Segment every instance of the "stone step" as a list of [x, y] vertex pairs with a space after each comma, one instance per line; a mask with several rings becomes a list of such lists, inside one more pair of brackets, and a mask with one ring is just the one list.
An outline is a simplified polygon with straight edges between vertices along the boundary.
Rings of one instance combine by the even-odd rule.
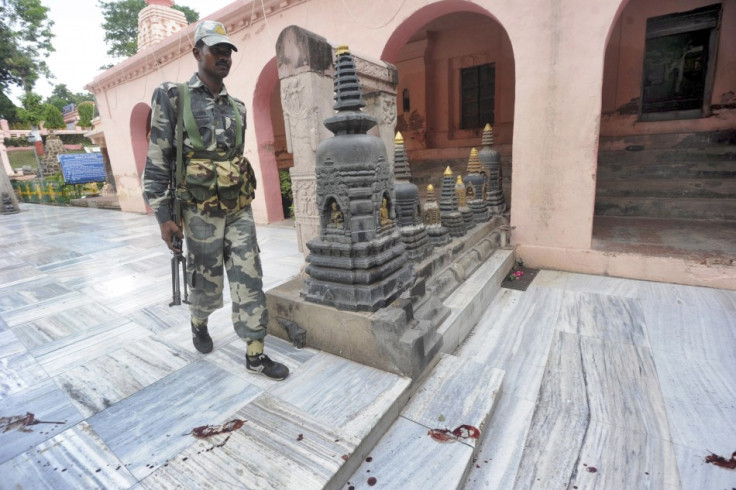
[[736, 130], [723, 130], [721, 131], [699, 132], [683, 132], [656, 134], [645, 134], [618, 136], [614, 135], [600, 136], [599, 150], [623, 150], [631, 146], [643, 146], [647, 149], [680, 148], [695, 148], [716, 145], [736, 145]]
[[664, 179], [684, 179], [688, 178], [713, 179], [736, 178], [736, 161], [723, 161], [719, 162], [657, 163], [599, 165], [597, 171], [597, 183], [615, 180]]
[[397, 420], [345, 484], [351, 488], [360, 489], [378, 485], [382, 488], [440, 488], [444, 489], [461, 488], [474, 461], [478, 439], [470, 437], [439, 442], [429, 435], [432, 429], [453, 431], [457, 428], [464, 425], [476, 428], [482, 433], [499, 399], [504, 372], [499, 369], [445, 354], [420, 386]]
[[736, 162], [736, 145], [720, 145], [701, 148], [685, 148], [643, 149], [631, 151], [624, 150], [606, 151], [599, 151], [598, 158], [598, 166], [616, 165], [663, 163], [697, 163], [720, 162]]
[[681, 198], [675, 199], [668, 197], [620, 197], [598, 196], [595, 203], [595, 214], [606, 216], [634, 216], [664, 218], [736, 220], [736, 198], [709, 199], [695, 198]]
[[617, 180], [603, 182], [599, 181], [596, 190], [596, 198], [609, 197], [657, 197], [680, 198], [712, 198], [719, 199], [736, 197], [736, 178], [732, 179], [671, 179], [649, 180]]

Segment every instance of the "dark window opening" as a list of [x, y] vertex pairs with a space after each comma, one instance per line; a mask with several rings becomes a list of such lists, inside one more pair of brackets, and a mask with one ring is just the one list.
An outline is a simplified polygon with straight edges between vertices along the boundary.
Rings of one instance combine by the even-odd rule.
[[484, 127], [486, 123], [494, 124], [495, 88], [495, 64], [491, 63], [467, 68], [461, 69], [461, 129], [474, 129]]
[[682, 111], [690, 111], [699, 116], [707, 101], [709, 73], [713, 71], [711, 50], [721, 6], [717, 4], [688, 12], [668, 15], [648, 19], [642, 83], [642, 115]]

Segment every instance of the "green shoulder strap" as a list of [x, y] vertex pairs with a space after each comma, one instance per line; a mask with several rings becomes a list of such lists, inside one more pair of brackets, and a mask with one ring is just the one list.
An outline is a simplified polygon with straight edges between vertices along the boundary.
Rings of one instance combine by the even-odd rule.
[[232, 107], [236, 123], [236, 148], [241, 151], [243, 144], [243, 123], [241, 115], [238, 107], [234, 98], [228, 95], [229, 100]]
[[185, 170], [183, 163], [183, 124], [184, 104], [184, 98], [188, 101], [188, 86], [183, 82], [182, 84], [177, 84], [178, 89], [177, 112], [176, 141], [177, 148], [176, 175], [176, 187], [184, 181]]
[[[183, 111], [183, 120], [189, 139], [194, 150], [204, 150], [204, 146], [202, 138], [192, 112], [191, 107], [190, 96], [188, 88], [186, 84], [179, 84], [180, 102], [179, 106], [180, 112]], [[237, 105], [235, 99], [228, 95], [228, 98], [234, 114], [236, 125], [236, 148], [240, 149], [243, 145], [243, 121]]]

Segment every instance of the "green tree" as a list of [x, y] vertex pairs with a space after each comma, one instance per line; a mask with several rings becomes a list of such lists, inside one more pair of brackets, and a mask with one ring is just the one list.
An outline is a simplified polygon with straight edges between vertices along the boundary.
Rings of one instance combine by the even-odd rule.
[[11, 86], [21, 87], [26, 91], [30, 91], [40, 75], [51, 77], [45, 60], [54, 49], [51, 43], [53, 36], [51, 29], [53, 22], [48, 17], [49, 9], [41, 4], [41, 0], [0, 0], [0, 62], [0, 87], [4, 91]]
[[[104, 21], [102, 26], [105, 32], [105, 41], [108, 46], [107, 54], [119, 57], [129, 57], [134, 55], [137, 51], [138, 19], [138, 14], [146, 5], [145, 0], [99, 0], [98, 5], [102, 12]], [[200, 13], [185, 6], [174, 5], [173, 8], [183, 12], [188, 23], [197, 22]]]
[[77, 106], [78, 114], [80, 118], [78, 124], [80, 127], [87, 128], [92, 127], [92, 120], [94, 116], [94, 103], [90, 101], [84, 101]]
[[44, 102], [55, 106], [63, 112], [65, 106], [72, 103], [78, 105], [85, 101], [93, 101], [94, 97], [91, 93], [87, 92], [72, 93], [67, 87], [66, 84], [56, 84], [51, 94]]
[[44, 104], [44, 127], [49, 130], [58, 129], [65, 129], [66, 127], [62, 113], [60, 109], [53, 105], [49, 104]]
[[21, 98], [22, 107], [18, 109], [18, 115], [21, 121], [33, 127], [38, 127], [39, 123], [44, 119], [45, 113], [45, 109], [41, 102], [42, 98], [41, 96], [32, 92], [26, 92]]
[[6, 119], [10, 125], [11, 125], [20, 121], [15, 104], [6, 96], [4, 92], [0, 92], [0, 119]]

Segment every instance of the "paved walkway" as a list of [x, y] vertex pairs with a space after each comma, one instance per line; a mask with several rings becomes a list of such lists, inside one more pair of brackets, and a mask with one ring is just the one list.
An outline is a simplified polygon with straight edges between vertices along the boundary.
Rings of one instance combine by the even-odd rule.
[[[216, 351], [204, 357], [191, 348], [186, 309], [170, 307], [169, 257], [152, 217], [110, 211], [22, 204], [20, 214], [0, 216], [0, 418], [0, 488], [321, 488], [335, 475], [359, 488], [369, 487], [368, 469], [381, 487], [381, 467], [372, 466], [339, 476], [347, 455], [361, 454], [360, 442], [381, 427], [410, 381], [311, 349], [297, 350], [275, 338], [267, 339], [269, 353], [292, 368], [292, 377], [280, 383], [244, 373], [242, 343], [232, 331], [227, 308], [218, 311], [210, 320]], [[736, 292], [545, 271], [541, 272], [527, 292], [501, 290], [456, 357], [505, 371], [501, 397], [483, 434], [478, 454], [460, 486], [471, 488], [647, 488], [736, 488], [736, 472], [704, 463], [710, 450], [728, 458], [736, 448]], [[267, 289], [295, 275], [303, 263], [293, 228], [270, 226], [258, 228]], [[192, 427], [245, 419], [244, 426], [228, 436], [199, 440], [191, 436]], [[397, 461], [382, 453], [380, 441], [370, 461], [407, 466], [415, 472], [443, 472], [421, 460]], [[418, 477], [401, 488], [427, 488]], [[30, 413], [43, 424], [20, 418]]]

